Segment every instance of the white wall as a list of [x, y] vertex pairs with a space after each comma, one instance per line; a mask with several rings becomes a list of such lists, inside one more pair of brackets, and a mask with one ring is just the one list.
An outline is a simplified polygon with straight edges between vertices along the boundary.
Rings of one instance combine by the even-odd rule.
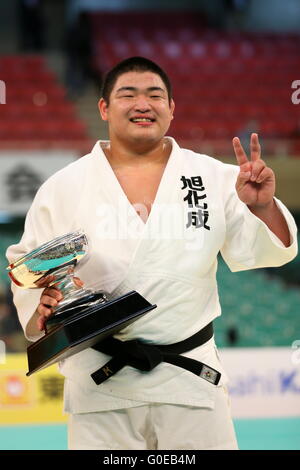
[[291, 347], [263, 348], [224, 348], [219, 351], [220, 358], [229, 377], [229, 387], [233, 418], [255, 418], [290, 417], [300, 416], [300, 340], [296, 346], [296, 342]]

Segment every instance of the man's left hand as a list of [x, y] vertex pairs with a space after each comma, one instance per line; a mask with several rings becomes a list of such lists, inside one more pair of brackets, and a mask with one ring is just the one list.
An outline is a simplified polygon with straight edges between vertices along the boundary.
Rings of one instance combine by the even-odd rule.
[[261, 150], [257, 133], [251, 134], [250, 149], [251, 158], [249, 161], [238, 137], [233, 138], [233, 145], [236, 157], [240, 170], [236, 183], [236, 190], [239, 198], [243, 202], [250, 208], [254, 209], [265, 208], [272, 204], [275, 191], [275, 175], [271, 168], [267, 167], [265, 162], [261, 158]]

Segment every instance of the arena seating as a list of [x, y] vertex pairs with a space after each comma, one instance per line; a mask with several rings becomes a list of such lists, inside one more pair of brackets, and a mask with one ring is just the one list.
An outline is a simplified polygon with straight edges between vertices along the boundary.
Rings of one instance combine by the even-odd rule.
[[194, 13], [179, 14], [147, 12], [147, 15], [136, 12], [129, 12], [118, 14], [103, 12], [92, 14], [92, 33], [94, 52], [94, 65], [102, 74], [119, 61], [130, 56], [141, 55], [154, 60], [166, 69], [173, 82], [176, 105], [175, 116], [170, 131], [178, 140], [191, 142], [208, 139], [219, 140], [251, 132], [259, 132], [266, 139], [292, 139], [293, 145], [289, 152], [299, 148], [300, 136], [300, 105], [293, 104], [291, 98], [293, 91], [291, 86], [293, 81], [300, 78], [300, 34], [247, 33], [212, 31], [204, 28], [201, 16]]
[[20, 141], [25, 144], [29, 141], [42, 142], [44, 145], [49, 142], [54, 142], [58, 146], [67, 141], [75, 145], [76, 141], [83, 141], [87, 139], [86, 125], [76, 115], [74, 105], [67, 99], [65, 88], [59, 84], [54, 74], [48, 68], [45, 61], [41, 56], [2, 56], [0, 63], [0, 77], [6, 84], [6, 105], [0, 108], [0, 140], [2, 147], [6, 143]]
[[[215, 321], [216, 338], [217, 344], [223, 347], [230, 346], [258, 346], [285, 346], [290, 347], [294, 340], [298, 338], [300, 329], [300, 319], [299, 315], [300, 295], [299, 288], [286, 285], [278, 278], [269, 278], [264, 270], [246, 271], [235, 273], [231, 273], [223, 260], [219, 259], [218, 273], [219, 293], [222, 310], [222, 316]], [[229, 333], [234, 328], [236, 336], [236, 342], [230, 341]], [[299, 273], [299, 259], [296, 258], [291, 264], [296, 266]]]
[[[248, 33], [214, 31], [204, 28], [202, 16], [192, 13], [146, 13], [131, 12], [121, 13], [103, 12], [91, 14], [92, 25], [93, 65], [102, 75], [112, 66], [124, 58], [135, 55], [142, 55], [154, 60], [166, 69], [172, 80], [176, 105], [175, 116], [168, 133], [183, 143], [198, 150], [205, 141], [212, 141], [218, 150], [218, 142], [228, 142], [231, 150], [231, 139], [235, 134], [245, 138], [251, 132], [258, 132], [269, 143], [268, 154], [276, 153], [273, 149], [273, 140], [289, 141], [285, 151], [291, 155], [300, 153], [300, 105], [293, 104], [291, 97], [294, 91], [292, 82], [300, 78], [300, 34]], [[74, 142], [87, 138], [86, 126], [77, 117], [73, 104], [67, 100], [65, 89], [57, 81], [52, 71], [48, 69], [43, 58], [36, 56], [3, 56], [0, 62], [0, 76], [7, 84], [7, 105], [1, 107], [0, 122], [0, 142], [19, 141], [27, 142], [33, 139], [43, 141]]]

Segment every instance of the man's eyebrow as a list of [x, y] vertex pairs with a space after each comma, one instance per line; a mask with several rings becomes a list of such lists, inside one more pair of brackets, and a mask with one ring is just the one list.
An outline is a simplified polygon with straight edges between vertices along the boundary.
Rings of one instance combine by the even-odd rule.
[[124, 86], [122, 87], [117, 90], [116, 89], [116, 93], [123, 91], [136, 91], [137, 89], [137, 88], [129, 86]]
[[[137, 91], [138, 89], [138, 88], [130, 86], [123, 86], [116, 90], [116, 94], [117, 93], [124, 91]], [[165, 93], [165, 90], [163, 88], [155, 86], [151, 87], [149, 87], [145, 90], [150, 91], [160, 91], [164, 93]]]
[[151, 87], [150, 87], [146, 90], [151, 91], [160, 91], [164, 93], [165, 93], [165, 90], [163, 88], [155, 86]]

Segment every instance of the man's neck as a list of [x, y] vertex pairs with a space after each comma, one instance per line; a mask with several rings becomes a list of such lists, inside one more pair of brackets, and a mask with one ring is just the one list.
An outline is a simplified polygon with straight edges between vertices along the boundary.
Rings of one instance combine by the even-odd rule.
[[168, 160], [172, 147], [171, 143], [168, 139], [163, 139], [154, 146], [148, 145], [133, 148], [125, 145], [121, 145], [113, 140], [111, 140], [109, 145], [103, 149], [109, 162], [113, 169], [116, 169], [124, 167], [131, 168], [142, 168], [148, 166], [152, 166], [165, 165]]

